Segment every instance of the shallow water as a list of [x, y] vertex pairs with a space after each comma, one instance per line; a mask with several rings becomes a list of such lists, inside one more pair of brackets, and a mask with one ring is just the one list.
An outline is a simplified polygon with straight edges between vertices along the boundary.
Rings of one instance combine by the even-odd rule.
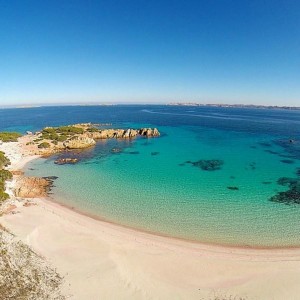
[[[42, 176], [58, 176], [53, 191], [55, 199], [60, 202], [96, 216], [121, 224], [144, 230], [196, 241], [241, 246], [277, 247], [292, 246], [300, 246], [300, 204], [287, 205], [268, 201], [280, 191], [285, 191], [289, 188], [276, 183], [281, 176], [297, 178], [296, 171], [300, 166], [300, 153], [297, 142], [300, 138], [300, 111], [266, 110], [155, 106], [118, 106], [114, 107], [68, 107], [60, 108], [57, 118], [53, 118], [55, 107], [23, 110], [19, 119], [8, 129], [21, 130], [35, 130], [47, 125], [56, 125], [80, 122], [112, 122], [114, 126], [126, 127], [157, 126], [162, 133], [160, 138], [147, 139], [141, 138], [129, 142], [113, 140], [99, 142], [95, 147], [75, 155], [80, 157], [79, 164], [58, 166], [53, 163], [55, 158], [35, 160], [27, 166], [27, 174]], [[219, 170], [207, 171], [195, 166], [191, 163], [201, 160], [223, 160]], [[34, 115], [31, 121], [22, 120], [22, 116]], [[123, 150], [119, 153], [112, 153], [111, 149], [117, 147]], [[290, 139], [297, 141], [291, 145]], [[42, 120], [37, 115], [43, 115]]]

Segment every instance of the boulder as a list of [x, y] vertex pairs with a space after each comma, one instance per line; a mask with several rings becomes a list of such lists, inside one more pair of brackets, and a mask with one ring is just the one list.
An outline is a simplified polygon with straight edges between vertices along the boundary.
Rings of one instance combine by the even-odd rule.
[[70, 149], [80, 149], [89, 147], [95, 145], [95, 140], [91, 138], [86, 135], [79, 135], [81, 136], [77, 136], [65, 142], [64, 143], [65, 148]]
[[19, 177], [17, 181], [14, 193], [16, 197], [29, 198], [35, 198], [48, 196], [47, 195], [50, 187], [52, 183], [52, 182], [48, 180], [43, 178], [33, 177]]

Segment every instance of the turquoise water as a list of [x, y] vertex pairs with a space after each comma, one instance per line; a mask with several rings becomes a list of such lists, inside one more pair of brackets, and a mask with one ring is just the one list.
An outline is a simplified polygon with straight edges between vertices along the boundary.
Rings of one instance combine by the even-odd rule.
[[[53, 191], [56, 201], [101, 218], [120, 224], [160, 234], [201, 242], [241, 246], [278, 247], [285, 246], [300, 246], [300, 205], [286, 205], [269, 201], [270, 197], [281, 191], [286, 191], [287, 187], [276, 184], [279, 177], [295, 177], [295, 171], [300, 165], [300, 160], [275, 141], [288, 138], [281, 132], [272, 135], [262, 131], [222, 129], [222, 126], [214, 126], [187, 124], [175, 126], [161, 124], [158, 129], [164, 134], [159, 138], [147, 139], [141, 138], [129, 142], [112, 140], [99, 142], [95, 148], [79, 153], [80, 162], [75, 165], [57, 166], [53, 162], [55, 158], [36, 160], [27, 166], [27, 174], [41, 176], [58, 176]], [[220, 170], [206, 171], [196, 167], [186, 161], [197, 161], [201, 159], [220, 159], [225, 161]], [[126, 122], [122, 126], [137, 127], [154, 124], [142, 124], [138, 122]], [[122, 153], [110, 153], [115, 146], [123, 149]], [[237, 187], [239, 190], [232, 190], [227, 187]], [[194, 114], [187, 110], [185, 114]], [[286, 158], [290, 162], [281, 162]]]
[[[58, 166], [54, 164], [55, 157], [36, 160], [27, 166], [27, 174], [41, 176], [59, 176], [54, 182], [53, 195], [56, 201], [103, 219], [135, 228], [165, 235], [202, 242], [240, 246], [281, 247], [292, 246], [300, 246], [300, 204], [287, 204], [268, 201], [280, 192], [288, 191], [290, 187], [277, 184], [280, 177], [291, 177], [300, 185], [300, 111], [295, 110], [265, 109], [251, 109], [208, 107], [141, 106], [119, 105], [117, 106], [81, 106], [45, 107], [22, 109], [0, 109], [0, 130], [6, 130], [23, 132], [39, 130], [44, 127], [86, 122], [103, 123], [111, 123], [114, 128], [138, 128], [143, 126], [158, 127], [162, 134], [161, 138], [126, 141], [111, 140], [99, 142], [95, 147], [82, 152], [67, 153], [80, 159], [79, 164]], [[220, 170], [206, 171], [187, 163], [205, 160], [223, 160]], [[111, 153], [113, 147], [120, 147], [123, 153]], [[290, 196], [296, 198], [291, 189]]]

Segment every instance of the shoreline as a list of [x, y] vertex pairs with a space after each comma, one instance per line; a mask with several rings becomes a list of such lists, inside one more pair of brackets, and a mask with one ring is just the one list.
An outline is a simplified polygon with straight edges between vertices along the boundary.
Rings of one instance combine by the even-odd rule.
[[[211, 300], [214, 295], [235, 295], [253, 299], [281, 299], [298, 295], [300, 291], [300, 247], [272, 248], [235, 247], [202, 243], [155, 234], [95, 218], [57, 202], [48, 197], [32, 199], [30, 208], [20, 204], [15, 208], [20, 213], [3, 215], [0, 222], [39, 254], [49, 260], [65, 278], [66, 282], [63, 289], [66, 294], [73, 295], [75, 299], [91, 298], [96, 299], [100, 297], [106, 299], [116, 298], [121, 299], [147, 299], [151, 298], [166, 299], [197, 299], [204, 297]], [[28, 162], [41, 156], [32, 156], [22, 152], [19, 144], [6, 143], [7, 155], [11, 160], [10, 170], [23, 169]], [[278, 289], [274, 290], [274, 282], [277, 282]], [[13, 188], [14, 179], [8, 189]], [[0, 150], [4, 151], [2, 143]]]
[[284, 247], [258, 247], [234, 246], [232, 245], [208, 243], [180, 238], [135, 228], [121, 224], [96, 216], [90, 214], [76, 209], [76, 208], [61, 203], [50, 197], [44, 198], [37, 198], [43, 205], [61, 210], [69, 211], [69, 212], [97, 222], [103, 226], [112, 228], [115, 230], [119, 230], [129, 235], [133, 235], [136, 234], [141, 235], [148, 239], [155, 239], [182, 247], [190, 248], [217, 253], [227, 254], [241, 256], [250, 254], [256, 256], [278, 254], [282, 255], [282, 252], [286, 252], [283, 254], [292, 254], [295, 252], [300, 255], [300, 247], [296, 246]]
[[[159, 237], [161, 238], [189, 244], [212, 248], [218, 248], [233, 251], [238, 250], [245, 251], [252, 250], [253, 252], [260, 251], [264, 251], [281, 250], [279, 251], [300, 250], [300, 246], [261, 246], [263, 247], [256, 246], [234, 245], [215, 243], [204, 242], [200, 241], [171, 236], [166, 234], [149, 231], [138, 228], [133, 227], [122, 224], [106, 219], [104, 217], [96, 215], [80, 210], [75, 207], [67, 205], [55, 200], [55, 197], [48, 195], [47, 197], [39, 198], [29, 198], [30, 200], [34, 199], [38, 199], [44, 203], [52, 204], [60, 208], [63, 208], [80, 215], [94, 220], [102, 223], [103, 224], [109, 224], [121, 229], [125, 229], [131, 231], [132, 234], [137, 233], [142, 233], [154, 237]], [[33, 155], [20, 151], [22, 144], [18, 142], [13, 142], [13, 145], [17, 147], [16, 149], [10, 148], [12, 142], [8, 143], [3, 143], [8, 146], [3, 148], [0, 144], [0, 150], [5, 152], [6, 156], [12, 161], [11, 165], [9, 165], [8, 170], [23, 171], [27, 164], [35, 159], [42, 158], [42, 155]], [[15, 177], [12, 181], [8, 182], [8, 191], [11, 196], [16, 182]], [[7, 149], [13, 149], [12, 152], [5, 150]], [[13, 196], [13, 200], [17, 199], [17, 197]], [[21, 159], [16, 159], [16, 156], [20, 158]], [[13, 156], [11, 153], [17, 154]]]
[[86, 212], [80, 210], [75, 207], [67, 205], [55, 200], [55, 197], [49, 196], [45, 198], [41, 198], [42, 200], [59, 206], [60, 207], [67, 209], [75, 213], [91, 219], [95, 220], [99, 222], [110, 224], [115, 226], [129, 230], [133, 232], [138, 232], [146, 234], [155, 237], [155, 236], [167, 239], [173, 240], [184, 243], [200, 245], [209, 247], [213, 247], [233, 250], [252, 250], [253, 252], [258, 251], [262, 251], [283, 250], [281, 251], [290, 250], [300, 250], [300, 245], [298, 246], [253, 246], [237, 245], [233, 245], [217, 243], [212, 243], [194, 240], [177, 237], [161, 233], [143, 229], [137, 228], [122, 224], [106, 219], [103, 217]]

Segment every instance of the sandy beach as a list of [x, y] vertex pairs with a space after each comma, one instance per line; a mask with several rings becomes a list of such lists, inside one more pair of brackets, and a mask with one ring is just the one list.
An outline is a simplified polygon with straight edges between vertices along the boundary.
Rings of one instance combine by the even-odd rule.
[[[73, 299], [216, 299], [277, 299], [300, 299], [300, 249], [248, 249], [213, 246], [197, 243], [192, 243], [145, 233], [90, 218], [46, 199], [35, 199], [31, 201], [37, 205], [23, 206], [21, 201], [15, 200], [17, 207], [14, 214], [6, 214], [0, 218], [0, 223], [7, 228], [53, 265], [64, 278], [63, 293]], [[5, 152], [12, 162], [10, 169], [15, 170], [22, 168], [27, 162], [37, 157], [22, 153], [22, 147], [17, 143], [0, 144], [0, 150]], [[9, 185], [9, 189], [13, 189], [13, 180]]]

